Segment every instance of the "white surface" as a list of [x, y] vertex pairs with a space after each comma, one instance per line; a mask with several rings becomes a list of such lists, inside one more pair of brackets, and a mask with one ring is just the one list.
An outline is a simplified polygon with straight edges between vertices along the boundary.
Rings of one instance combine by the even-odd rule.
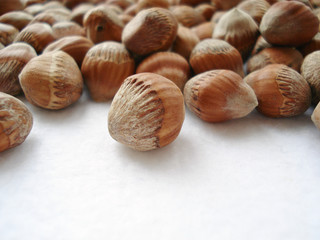
[[310, 120], [311, 109], [304, 115], [288, 119], [269, 119], [254, 111], [246, 118], [219, 124], [206, 123], [187, 111], [182, 131], [176, 140], [165, 148], [149, 152], [136, 152], [116, 142], [109, 136], [107, 128], [107, 114], [110, 103], [94, 103], [84, 94], [76, 104], [64, 110], [58, 111], [48, 111], [34, 107], [27, 103], [34, 116], [34, 126], [27, 140], [20, 146], [0, 154], [0, 240], [7, 240], [97, 240], [104, 239], [145, 240], [186, 240], [202, 239], [233, 240], [320, 240], [320, 133]]

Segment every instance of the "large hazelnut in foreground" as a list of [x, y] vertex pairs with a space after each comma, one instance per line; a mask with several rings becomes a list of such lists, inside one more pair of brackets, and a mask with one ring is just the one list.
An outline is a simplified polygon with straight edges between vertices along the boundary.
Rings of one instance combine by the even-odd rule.
[[77, 101], [81, 97], [83, 86], [83, 79], [80, 70], [75, 61], [70, 55], [62, 51], [54, 51], [52, 52], [46, 53], [31, 59], [23, 69], [19, 77], [21, 87], [28, 101], [34, 105], [48, 109], [61, 109], [66, 107]]
[[15, 147], [23, 143], [29, 134], [32, 128], [33, 122], [33, 118], [31, 113], [27, 107], [23, 102], [16, 98], [12, 96], [2, 92], [0, 92], [0, 152], [4, 151], [11, 148]]
[[157, 74], [151, 73], [140, 73], [128, 77], [123, 83], [114, 98], [111, 105], [108, 116], [108, 125], [110, 136], [117, 141], [126, 145], [129, 147], [139, 151], [146, 151], [163, 147], [175, 140], [179, 134], [184, 120], [185, 113], [183, 96], [179, 88], [170, 80]]

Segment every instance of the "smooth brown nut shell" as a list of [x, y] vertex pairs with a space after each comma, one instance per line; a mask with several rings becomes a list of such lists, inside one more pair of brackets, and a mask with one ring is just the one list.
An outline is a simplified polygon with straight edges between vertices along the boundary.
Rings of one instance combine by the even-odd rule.
[[320, 100], [320, 51], [318, 50], [307, 55], [303, 61], [301, 68], [301, 74], [306, 80], [309, 84], [311, 88], [312, 96], [312, 103], [316, 105]]
[[215, 39], [204, 39], [197, 44], [192, 51], [190, 57], [189, 61], [192, 68], [196, 74], [211, 70], [218, 69], [226, 69], [234, 71], [243, 77], [244, 75], [242, 58], [238, 50], [232, 46], [227, 42], [223, 40]]
[[281, 117], [289, 117], [299, 115], [305, 112], [309, 108], [311, 101], [311, 91], [307, 82], [298, 72], [287, 66], [282, 64], [271, 64], [259, 70], [253, 72], [246, 76], [245, 80], [254, 90], [259, 102], [257, 110], [266, 116], [278, 118]]
[[299, 47], [298, 49], [302, 54], [304, 57], [313, 52], [316, 51], [320, 50], [320, 32], [314, 36], [312, 40], [305, 44]]
[[185, 84], [189, 78], [191, 73], [190, 72], [190, 67], [188, 61], [182, 56], [176, 53], [172, 52], [158, 52], [149, 56], [142, 61], [138, 66], [135, 73], [150, 72], [155, 73], [167, 78], [174, 82], [182, 91]]
[[185, 112], [183, 96], [179, 88], [170, 80], [157, 74], [151, 73], [141, 73], [130, 76], [126, 79], [113, 99], [108, 115], [108, 127], [110, 135], [117, 141], [126, 145], [129, 147], [139, 151], [147, 151], [163, 147], [169, 144], [176, 139], [180, 132], [185, 116]]
[[28, 101], [33, 105], [47, 109], [60, 109], [65, 108], [78, 100], [82, 93], [83, 85], [83, 81], [81, 73], [74, 59], [66, 53], [62, 51], [54, 51], [32, 58], [23, 69], [19, 77], [21, 87]]
[[16, 98], [12, 96], [2, 92], [0, 92], [0, 153], [6, 150], [17, 146], [23, 143], [29, 134], [32, 128], [33, 122], [33, 117], [31, 113], [27, 107], [23, 102]]
[[89, 10], [94, 8], [96, 6], [90, 3], [82, 3], [76, 6], [76, 7], [72, 9], [70, 16], [70, 20], [77, 23], [82, 26], [83, 24], [83, 19], [85, 15]]
[[205, 22], [198, 25], [191, 28], [191, 29], [198, 37], [200, 41], [204, 39], [211, 38], [212, 38], [213, 31], [213, 27], [211, 22]]
[[21, 93], [21, 89], [18, 76], [24, 67], [32, 58], [37, 56], [36, 51], [29, 44], [20, 42], [22, 43], [15, 43], [11, 44], [5, 48], [0, 51], [0, 92], [4, 92], [11, 95], [17, 95]]
[[275, 45], [298, 46], [306, 43], [312, 39], [315, 36], [319, 29], [319, 20], [309, 7], [308, 7], [302, 3], [295, 1], [282, 1], [274, 4], [270, 7], [264, 15], [261, 21], [259, 28], [262, 35], [268, 42]]
[[19, 0], [1, 0], [0, 15], [0, 16], [5, 13], [17, 10], [23, 10], [24, 6], [23, 1]]
[[62, 21], [55, 23], [52, 27], [53, 34], [55, 38], [55, 39], [59, 39], [63, 37], [70, 36], [78, 35], [79, 36], [86, 36], [84, 28], [78, 24], [74, 22], [70, 21]]
[[241, 118], [247, 115], [254, 110], [258, 103], [254, 92], [248, 84], [244, 82], [241, 76], [230, 70], [212, 70], [197, 75], [189, 80], [186, 84], [184, 90], [184, 96], [186, 104], [190, 111], [203, 120], [209, 122], [221, 122], [237, 118]]
[[106, 41], [96, 45], [89, 50], [84, 58], [82, 66], [81, 71], [84, 77], [85, 82], [89, 90], [90, 95], [93, 100], [98, 102], [110, 100], [115, 94], [118, 90], [124, 80], [130, 75], [134, 74], [135, 68], [135, 64], [134, 60], [128, 51], [122, 43], [111, 41]]
[[146, 55], [158, 51], [164, 50], [168, 50], [172, 44], [176, 36], [177, 32], [178, 25], [177, 21], [173, 15], [169, 10], [161, 8], [150, 8], [141, 11], [127, 24], [123, 30], [122, 41], [126, 47], [136, 55]]
[[175, 16], [179, 23], [186, 27], [192, 27], [197, 25], [201, 23], [206, 21], [206, 20], [202, 14], [194, 9], [193, 7], [185, 5], [177, 5], [179, 6], [175, 6], [170, 9], [173, 15]]
[[249, 73], [262, 68], [269, 64], [284, 64], [290, 67], [299, 72], [300, 70], [301, 65], [303, 61], [303, 57], [302, 55], [297, 49], [289, 47], [269, 47], [271, 48], [266, 48], [262, 50], [258, 53], [249, 58], [247, 62], [247, 73]]
[[245, 0], [247, 1], [243, 1], [237, 5], [237, 8], [247, 13], [255, 20], [257, 24], [260, 24], [262, 18], [266, 11], [269, 9], [270, 5], [266, 0]]

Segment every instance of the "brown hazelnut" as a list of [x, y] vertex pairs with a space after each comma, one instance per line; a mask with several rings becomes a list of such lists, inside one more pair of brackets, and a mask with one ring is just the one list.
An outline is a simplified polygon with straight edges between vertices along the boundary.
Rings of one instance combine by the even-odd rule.
[[177, 21], [173, 15], [169, 10], [161, 8], [151, 8], [140, 11], [124, 28], [122, 36], [122, 41], [126, 47], [128, 49], [137, 55], [147, 55], [157, 51], [163, 51], [168, 50], [171, 46], [177, 34], [178, 25]]
[[298, 72], [283, 64], [271, 64], [259, 70], [253, 72], [246, 76], [245, 80], [253, 89], [258, 99], [258, 105], [257, 110], [266, 116], [275, 118], [284, 117], [289, 117], [299, 115], [305, 112], [309, 108], [311, 101], [311, 93], [310, 88], [307, 82]]
[[1, 17], [0, 15], [0, 21], [1, 23], [5, 23], [13, 26], [19, 30], [19, 31], [23, 29], [24, 27], [28, 25], [33, 18], [34, 17], [30, 14], [23, 11], [13, 11], [2, 15]]
[[21, 89], [18, 76], [26, 64], [33, 58], [37, 56], [36, 51], [28, 44], [20, 42], [22, 43], [15, 43], [11, 44], [5, 48], [0, 51], [0, 92], [4, 92], [11, 95], [17, 95], [21, 93]]
[[46, 53], [33, 58], [26, 64], [19, 76], [20, 85], [28, 101], [33, 105], [47, 109], [60, 109], [65, 108], [78, 100], [82, 94], [83, 84], [82, 76], [80, 70], [75, 61], [70, 55], [62, 51], [54, 51], [52, 52]]
[[299, 46], [306, 43], [312, 39], [316, 34], [319, 30], [319, 20], [309, 7], [302, 3], [295, 1], [282, 1], [274, 4], [270, 7], [264, 15], [261, 21], [260, 26], [260, 31], [263, 37], [271, 44], [278, 45], [295, 46]]
[[164, 77], [154, 73], [140, 73], [128, 77], [123, 83], [114, 98], [111, 104], [108, 115], [108, 127], [111, 137], [117, 141], [129, 147], [139, 151], [147, 151], [163, 147], [169, 144], [175, 140], [179, 134], [182, 127], [185, 115], [184, 101], [183, 96], [179, 88], [171, 81]]
[[150, 72], [155, 73], [167, 78], [174, 82], [182, 91], [186, 82], [189, 78], [191, 73], [190, 72], [190, 67], [188, 61], [182, 56], [176, 53], [172, 52], [158, 52], [149, 56], [142, 61], [138, 66], [135, 73]]
[[82, 66], [81, 71], [84, 77], [85, 82], [89, 90], [90, 95], [93, 100], [98, 102], [110, 100], [115, 94], [118, 90], [124, 79], [133, 74], [135, 70], [135, 64], [133, 59], [128, 51], [122, 43], [111, 41], [105, 41], [105, 42], [98, 44], [94, 46], [89, 50], [84, 58]]
[[0, 92], [0, 149], [0, 153], [8, 149], [13, 148], [23, 143], [26, 139], [30, 132], [32, 128], [33, 122], [33, 118], [32, 114], [24, 103], [20, 100], [12, 96], [2, 92]]
[[189, 80], [186, 84], [184, 90], [184, 96], [186, 104], [190, 111], [197, 115], [200, 118], [205, 121], [212, 122], [220, 122], [243, 117], [247, 115], [254, 110], [258, 103], [254, 92], [248, 84], [244, 81], [240, 75], [230, 70], [212, 70], [197, 75]]
[[242, 58], [238, 50], [232, 46], [227, 42], [223, 40], [215, 39], [204, 39], [197, 44], [192, 51], [190, 57], [189, 62], [193, 70], [196, 74], [215, 69], [226, 69], [234, 71], [243, 77], [244, 76], [243, 63]]
[[0, 43], [1, 43], [5, 46], [11, 44], [15, 38], [19, 33], [19, 30], [13, 26], [8, 24], [2, 23], [0, 23]]

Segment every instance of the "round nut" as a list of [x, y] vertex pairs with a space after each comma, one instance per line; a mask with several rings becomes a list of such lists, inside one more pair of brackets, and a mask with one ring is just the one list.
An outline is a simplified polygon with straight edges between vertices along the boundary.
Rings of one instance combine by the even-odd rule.
[[84, 58], [82, 66], [81, 71], [84, 77], [85, 82], [89, 90], [90, 95], [93, 100], [98, 102], [110, 100], [115, 94], [118, 90], [123, 81], [130, 75], [134, 74], [135, 68], [135, 64], [134, 60], [128, 51], [122, 43], [111, 41], [106, 41], [96, 45], [89, 50]]
[[184, 96], [186, 104], [190, 111], [197, 115], [200, 118], [205, 121], [212, 122], [221, 122], [246, 116], [253, 110], [254, 110], [258, 103], [254, 92], [248, 84], [244, 81], [240, 75], [230, 70], [212, 70], [197, 75], [189, 80], [186, 84], [184, 90]]
[[270, 7], [264, 15], [261, 21], [260, 26], [260, 31], [263, 37], [270, 43], [275, 45], [298, 46], [306, 43], [312, 39], [318, 32], [319, 28], [319, 20], [309, 7], [302, 3], [297, 1], [282, 1], [274, 4]]
[[183, 96], [179, 88], [170, 80], [157, 74], [151, 73], [140, 73], [128, 77], [123, 83], [114, 98], [111, 105], [108, 116], [108, 125], [110, 136], [117, 141], [126, 145], [129, 147], [139, 151], [147, 151], [163, 147], [169, 144], [176, 139], [180, 132], [184, 120], [185, 112]]
[[11, 44], [5, 48], [0, 51], [0, 91], [7, 93], [11, 95], [17, 95], [21, 93], [21, 89], [18, 76], [26, 64], [33, 58], [37, 56], [36, 51], [27, 43], [20, 42]]
[[62, 51], [54, 51], [52, 52], [46, 53], [31, 59], [23, 69], [19, 77], [21, 87], [28, 101], [33, 105], [47, 109], [61, 109], [66, 107], [77, 101], [81, 97], [83, 86], [83, 79], [80, 70], [75, 61], [70, 55]]
[[177, 32], [178, 25], [177, 21], [173, 15], [169, 10], [161, 8], [150, 8], [141, 11], [127, 24], [123, 30], [122, 41], [126, 47], [136, 55], [145, 55], [149, 54], [153, 52], [164, 50], [168, 50], [172, 44], [176, 36]]
[[2, 92], [0, 92], [0, 153], [6, 150], [17, 146], [23, 143], [29, 134], [32, 128], [33, 122], [33, 118], [31, 113], [27, 107], [23, 102], [16, 98], [12, 96]]
[[307, 82], [298, 72], [283, 64], [271, 64], [259, 70], [253, 72], [246, 76], [245, 80], [253, 89], [258, 99], [258, 105], [257, 110], [266, 116], [278, 118], [281, 117], [289, 117], [298, 115], [303, 113], [310, 107], [311, 99], [311, 91]]

